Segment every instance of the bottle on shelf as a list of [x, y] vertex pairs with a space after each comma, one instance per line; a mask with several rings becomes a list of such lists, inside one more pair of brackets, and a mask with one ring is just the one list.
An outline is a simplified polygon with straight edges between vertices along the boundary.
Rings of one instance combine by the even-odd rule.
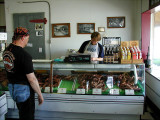
[[113, 50], [114, 51], [112, 46], [111, 54], [110, 55], [111, 63], [115, 62], [114, 61], [114, 54]]

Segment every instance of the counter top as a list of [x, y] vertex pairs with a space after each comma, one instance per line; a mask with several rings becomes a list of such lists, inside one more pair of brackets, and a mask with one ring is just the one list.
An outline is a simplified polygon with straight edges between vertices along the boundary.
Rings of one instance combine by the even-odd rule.
[[0, 91], [0, 97], [5, 94], [4, 92]]
[[147, 68], [144, 70], [149, 74], [156, 78], [156, 79], [160, 81], [160, 69], [154, 68], [151, 69]]
[[[34, 68], [41, 69], [39, 68], [46, 69], [50, 69], [50, 66], [52, 62], [53, 64], [53, 68], [56, 69], [66, 68], [69, 69], [78, 68], [76, 69], [80, 68], [84, 69], [89, 68], [94, 69], [92, 68], [101, 69], [99, 68], [104, 69], [108, 68], [111, 69], [124, 69], [128, 68], [129, 69], [133, 68], [134, 65], [144, 65], [144, 63], [140, 64], [107, 64], [102, 61], [92, 61], [89, 63], [70, 63], [58, 62], [54, 62], [51, 60], [33, 60], [33, 64]], [[0, 68], [4, 68], [4, 65], [2, 61], [0, 61]]]

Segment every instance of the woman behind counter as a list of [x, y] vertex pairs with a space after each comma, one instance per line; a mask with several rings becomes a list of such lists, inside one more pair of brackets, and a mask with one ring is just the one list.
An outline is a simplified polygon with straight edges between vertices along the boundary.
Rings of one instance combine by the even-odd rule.
[[95, 32], [91, 34], [91, 40], [86, 41], [83, 43], [78, 51], [80, 53], [87, 53], [91, 54], [91, 60], [94, 61], [103, 61], [104, 54], [103, 47], [100, 43], [97, 42], [101, 40], [101, 36], [100, 33], [96, 32]]

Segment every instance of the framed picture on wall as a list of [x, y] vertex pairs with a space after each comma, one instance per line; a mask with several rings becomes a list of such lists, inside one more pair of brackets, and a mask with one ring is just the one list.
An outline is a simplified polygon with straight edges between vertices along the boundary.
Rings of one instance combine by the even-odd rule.
[[77, 23], [77, 34], [90, 34], [94, 32], [95, 32], [95, 23]]
[[35, 23], [35, 30], [43, 30], [44, 23]]
[[149, 9], [151, 9], [159, 5], [160, 5], [160, 0], [149, 0]]
[[70, 37], [70, 23], [60, 23], [58, 24], [52, 24], [52, 36], [53, 38], [62, 37]]
[[125, 28], [125, 17], [107, 17], [107, 28]]
[[0, 32], [6, 32], [6, 26], [0, 26]]
[[36, 31], [36, 36], [43, 36], [43, 30], [38, 30], [40, 31]]

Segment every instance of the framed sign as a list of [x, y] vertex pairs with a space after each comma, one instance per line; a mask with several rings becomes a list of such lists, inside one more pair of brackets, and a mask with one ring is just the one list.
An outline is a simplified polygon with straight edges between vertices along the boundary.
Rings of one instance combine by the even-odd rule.
[[98, 27], [98, 32], [105, 32], [105, 27]]
[[39, 30], [41, 31], [36, 31], [36, 36], [43, 36], [43, 30]]
[[90, 34], [94, 32], [95, 32], [95, 23], [77, 23], [77, 34]]
[[0, 26], [0, 32], [6, 32], [6, 26]]
[[43, 30], [43, 28], [44, 24], [42, 23], [35, 23], [35, 30]]
[[60, 23], [58, 24], [52, 24], [52, 36], [53, 38], [62, 37], [70, 37], [70, 23]]
[[151, 9], [159, 5], [160, 5], [160, 0], [149, 0], [149, 9]]
[[125, 17], [107, 17], [107, 28], [125, 28]]

